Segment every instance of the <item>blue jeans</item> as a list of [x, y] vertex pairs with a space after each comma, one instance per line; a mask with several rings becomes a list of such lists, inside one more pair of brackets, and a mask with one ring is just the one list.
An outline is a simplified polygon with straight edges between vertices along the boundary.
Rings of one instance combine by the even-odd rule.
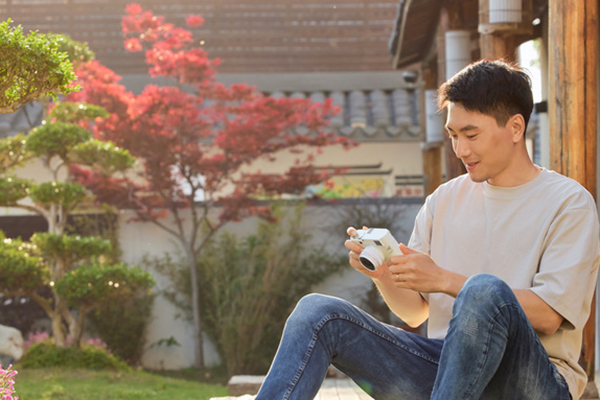
[[287, 321], [278, 351], [256, 400], [290, 400], [313, 399], [320, 387], [331, 363], [351, 378], [376, 400], [409, 400], [432, 399], [438, 400], [511, 399], [567, 400], [571, 398], [566, 382], [551, 362], [512, 291], [503, 281], [491, 275], [482, 274], [471, 277], [465, 284], [456, 299], [448, 333], [445, 340], [429, 339], [380, 322], [344, 300], [322, 295], [309, 295], [301, 299]]

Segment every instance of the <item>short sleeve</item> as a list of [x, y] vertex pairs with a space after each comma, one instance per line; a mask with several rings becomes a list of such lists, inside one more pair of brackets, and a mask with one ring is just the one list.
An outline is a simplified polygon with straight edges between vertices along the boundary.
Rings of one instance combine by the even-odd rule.
[[540, 262], [538, 273], [534, 276], [531, 290], [568, 321], [566, 328], [582, 328], [587, 321], [597, 277], [597, 271], [600, 260], [600, 247], [598, 219], [595, 204], [589, 195], [590, 199], [585, 201], [586, 205], [576, 204], [575, 208], [567, 206], [558, 214], [550, 226], [546, 235], [543, 253]]
[[[435, 202], [435, 191], [433, 194], [427, 197], [425, 202], [416, 217], [413, 231], [409, 240], [408, 247], [415, 250], [428, 254], [430, 255], [433, 220], [433, 209]], [[420, 293], [423, 298], [429, 303], [429, 293]]]
[[435, 202], [435, 192], [433, 194], [427, 197], [424, 204], [421, 208], [415, 219], [415, 222], [411, 236], [409, 240], [408, 247], [430, 255], [433, 220], [433, 209]]

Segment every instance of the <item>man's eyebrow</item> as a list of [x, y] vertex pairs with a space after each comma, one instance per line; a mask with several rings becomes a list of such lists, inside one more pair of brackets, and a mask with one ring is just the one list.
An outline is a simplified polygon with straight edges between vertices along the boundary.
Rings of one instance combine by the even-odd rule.
[[[459, 132], [465, 132], [480, 129], [477, 126], [469, 124], [459, 129]], [[455, 131], [448, 125], [445, 126], [445, 127], [448, 131], [453, 132]]]

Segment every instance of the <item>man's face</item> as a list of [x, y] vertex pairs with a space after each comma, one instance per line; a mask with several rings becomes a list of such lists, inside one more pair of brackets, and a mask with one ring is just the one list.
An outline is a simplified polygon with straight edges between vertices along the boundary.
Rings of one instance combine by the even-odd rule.
[[514, 175], [520, 173], [515, 167], [515, 159], [517, 142], [522, 136], [516, 137], [512, 116], [504, 127], [499, 127], [495, 118], [475, 111], [468, 111], [458, 103], [450, 103], [447, 108], [448, 112], [446, 128], [450, 136], [455, 154], [462, 160], [471, 179], [475, 182], [481, 182], [485, 181], [496, 186], [512, 186]]

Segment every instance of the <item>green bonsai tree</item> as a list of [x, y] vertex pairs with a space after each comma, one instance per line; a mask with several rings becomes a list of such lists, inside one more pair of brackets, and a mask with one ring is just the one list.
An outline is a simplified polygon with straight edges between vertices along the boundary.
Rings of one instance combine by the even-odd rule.
[[[9, 26], [13, 22], [9, 19], [0, 23], [0, 113], [11, 113], [18, 110], [23, 105], [44, 95], [49, 95], [55, 98], [58, 93], [67, 94], [78, 89], [70, 84], [74, 79], [73, 67], [68, 54], [59, 50], [60, 47], [69, 46], [68, 39], [58, 35], [46, 35], [32, 32], [25, 36], [20, 25], [13, 27]], [[72, 54], [71, 56], [87, 56], [81, 52]]]
[[[133, 165], [134, 159], [129, 152], [110, 143], [96, 140], [86, 128], [90, 120], [107, 114], [102, 108], [85, 104], [60, 103], [51, 110], [48, 120], [25, 136], [21, 135], [0, 140], [0, 206], [21, 208], [42, 215], [48, 223], [48, 232], [34, 234], [30, 242], [0, 238], [0, 292], [7, 296], [27, 296], [40, 304], [51, 320], [55, 343], [62, 348], [68, 345], [67, 337], [71, 337], [77, 345], [83, 332], [85, 316], [97, 306], [109, 300], [132, 298], [149, 289], [155, 284], [151, 275], [138, 267], [130, 267], [124, 264], [108, 262], [104, 255], [111, 253], [111, 242], [98, 237], [84, 237], [64, 233], [68, 216], [75, 211], [85, 211], [85, 207], [92, 207], [91, 195], [85, 187], [72, 179], [71, 167], [77, 163], [109, 176], [123, 174]], [[38, 158], [49, 172], [50, 180], [39, 182], [23, 179], [11, 174], [14, 169], [32, 158]], [[51, 287], [52, 298], [43, 297], [38, 293], [42, 287]]]

